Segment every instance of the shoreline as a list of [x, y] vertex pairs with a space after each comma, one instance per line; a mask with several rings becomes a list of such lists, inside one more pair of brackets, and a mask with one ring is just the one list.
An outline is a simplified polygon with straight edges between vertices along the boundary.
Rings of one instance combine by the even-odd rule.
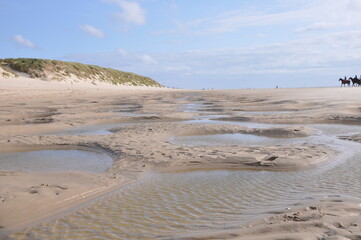
[[[0, 88], [4, 94], [0, 96], [2, 111], [0, 115], [0, 142], [2, 149], [19, 150], [19, 146], [35, 146], [48, 148], [54, 146], [88, 147], [112, 152], [115, 156], [112, 167], [103, 174], [75, 173], [27, 173], [14, 171], [10, 172], [0, 171], [0, 210], [4, 215], [0, 217], [1, 233], [5, 234], [31, 225], [34, 221], [38, 223], [76, 209], [119, 189], [152, 171], [195, 171], [199, 169], [228, 169], [266, 171], [290, 171], [317, 167], [332, 160], [337, 151], [323, 144], [297, 144], [286, 146], [242, 146], [238, 145], [216, 146], [184, 146], [168, 142], [171, 136], [247, 133], [260, 136], [288, 138], [311, 136], [315, 134], [312, 130], [302, 127], [306, 123], [328, 122], [359, 123], [358, 108], [353, 101], [358, 94], [355, 90], [348, 90], [342, 95], [333, 96], [341, 90], [332, 88], [312, 89], [308, 92], [296, 89], [240, 90], [204, 90], [200, 91], [163, 89], [111, 89], [74, 89], [70, 91], [58, 88], [55, 83], [50, 93], [47, 88], [39, 89], [28, 86], [24, 89]], [[241, 117], [246, 118], [251, 122], [274, 124], [281, 122], [299, 122], [291, 127], [276, 126], [263, 128], [249, 128], [224, 121], [224, 124], [195, 124], [183, 122], [207, 115], [212, 111], [217, 114], [222, 113], [234, 118]], [[137, 124], [116, 128], [109, 135], [53, 135], [60, 131], [96, 123], [110, 123], [114, 124], [131, 123]], [[250, 111], [272, 110], [275, 114], [255, 114]], [[348, 140], [359, 141], [359, 135], [343, 137]], [[29, 190], [33, 186], [40, 190], [38, 194], [30, 194]], [[195, 108], [188, 111], [183, 109], [185, 104]], [[344, 103], [352, 103], [344, 108]], [[337, 102], [342, 98], [344, 102]], [[7, 219], [2, 219], [5, 214]]]

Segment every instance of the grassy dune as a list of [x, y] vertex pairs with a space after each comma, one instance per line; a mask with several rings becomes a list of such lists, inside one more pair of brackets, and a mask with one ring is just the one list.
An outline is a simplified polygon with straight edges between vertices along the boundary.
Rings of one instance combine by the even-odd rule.
[[85, 80], [100, 81], [110, 83], [117, 85], [149, 86], [154, 87], [162, 87], [162, 85], [150, 78], [127, 72], [118, 71], [113, 69], [100, 67], [95, 65], [90, 65], [72, 62], [66, 62], [54, 60], [23, 58], [16, 59], [0, 59], [0, 67], [6, 71], [3, 74], [4, 77], [12, 75], [17, 75], [16, 72], [26, 73], [32, 78], [38, 78], [61, 81], [71, 77], [76, 77], [80, 80], [84, 79]]

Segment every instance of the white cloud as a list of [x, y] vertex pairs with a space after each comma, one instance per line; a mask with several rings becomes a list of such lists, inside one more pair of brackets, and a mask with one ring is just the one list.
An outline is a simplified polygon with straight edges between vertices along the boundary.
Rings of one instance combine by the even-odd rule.
[[[151, 76], [161, 76], [162, 79], [168, 76], [173, 76], [182, 81], [193, 79], [193, 81], [207, 81], [207, 79], [238, 78], [242, 76], [275, 74], [315, 74], [319, 75], [332, 74], [336, 77], [340, 74], [360, 74], [358, 69], [359, 67], [357, 63], [361, 62], [361, 42], [357, 39], [361, 39], [361, 30], [344, 32], [328, 33], [320, 36], [316, 36], [282, 43], [259, 45], [250, 47], [227, 49], [219, 49], [161, 53], [141, 54], [127, 51], [122, 49], [118, 49], [112, 52], [89, 55], [78, 55], [68, 56], [66, 60], [85, 62]], [[288, 80], [292, 82], [293, 78]]]
[[195, 19], [190, 21], [181, 22], [178, 20], [173, 20], [177, 27], [180, 31], [193, 34], [205, 34], [209, 35], [216, 34], [220, 34], [230, 32], [234, 32], [241, 29], [245, 27], [264, 26], [279, 24], [289, 24], [304, 19], [303, 12], [297, 11], [298, 10], [276, 13], [266, 13], [250, 11], [251, 12], [246, 12], [242, 10], [235, 10], [230, 12], [226, 12], [218, 15], [206, 18]]
[[129, 24], [144, 25], [146, 22], [146, 14], [145, 9], [142, 8], [139, 3], [135, 2], [136, 1], [122, 0], [104, 0], [107, 2], [112, 2], [117, 4], [121, 9], [121, 11], [116, 13], [116, 17], [121, 19], [124, 23]]
[[14, 41], [20, 46], [26, 47], [28, 48], [37, 49], [37, 47], [34, 43], [29, 40], [25, 38], [21, 35], [15, 35], [13, 38]]
[[158, 62], [150, 56], [146, 54], [139, 57], [145, 64], [158, 64]]
[[117, 51], [121, 56], [125, 57], [129, 56], [129, 53], [123, 49], [117, 49], [116, 53]]
[[102, 30], [98, 29], [93, 26], [89, 25], [84, 25], [79, 27], [85, 32], [95, 37], [100, 38], [104, 38], [105, 36], [105, 35]]
[[183, 66], [185, 65], [181, 66], [179, 65], [175, 66], [169, 65], [164, 67], [165, 71], [174, 72], [187, 71], [187, 72], [191, 70], [191, 67], [187, 66]]
[[361, 1], [359, 0], [349, 0], [348, 3], [347, 8], [350, 10], [358, 12], [361, 10]]
[[294, 31], [297, 32], [305, 32], [312, 31], [323, 30], [333, 28], [337, 26], [336, 24], [328, 22], [317, 22], [315, 23], [309, 25], [309, 26], [298, 28]]
[[272, 9], [264, 8], [264, 4], [260, 6], [253, 6], [253, 8], [247, 9], [235, 10], [221, 13], [217, 15], [185, 21], [173, 20], [178, 31], [190, 34], [206, 34], [208, 35], [239, 31], [246, 27], [267, 26], [287, 26], [298, 25], [296, 32], [300, 32], [320, 30], [338, 27], [353, 26], [358, 26], [361, 19], [361, 15], [359, 9], [361, 9], [361, 0], [321, 0], [315, 1], [311, 0], [297, 1], [279, 1], [274, 2]]
[[[285, 80], [291, 83], [298, 77], [307, 75], [312, 77], [308, 80], [318, 82], [318, 76], [326, 76], [324, 81], [344, 75], [351, 75], [360, 74], [359, 65], [361, 61], [361, 24], [361, 15], [357, 9], [361, 10], [361, 0], [275, 0], [284, 7], [277, 6], [273, 9], [254, 11], [236, 10], [213, 16], [185, 21], [173, 20], [176, 29], [161, 31], [157, 34], [170, 34], [183, 44], [185, 40], [174, 33], [206, 35], [228, 32], [242, 31], [242, 28], [249, 27], [247, 34], [252, 35], [254, 42], [249, 42], [243, 45], [242, 40], [237, 47], [220, 49], [208, 49], [205, 43], [205, 50], [189, 51], [159, 52], [150, 54], [131, 52], [121, 49], [112, 52], [87, 55], [69, 56], [68, 60], [84, 61], [96, 64], [150, 76], [158, 76], [154, 79], [176, 79], [182, 83], [188, 81], [190, 85], [199, 81], [206, 83], [210, 79], [221, 81], [226, 78], [235, 80], [253, 76], [265, 76], [260, 81], [269, 81], [268, 75], [280, 77], [287, 75], [292, 77]], [[182, 45], [182, 49], [186, 48], [186, 45]]]
[[144, 54], [136, 53], [119, 48], [111, 52], [107, 52], [91, 54], [74, 54], [66, 56], [63, 60], [69, 60], [99, 65], [113, 68], [118, 69], [124, 71], [128, 71], [137, 73], [142, 72], [148, 72], [158, 64], [158, 62], [155, 58], [148, 54]]

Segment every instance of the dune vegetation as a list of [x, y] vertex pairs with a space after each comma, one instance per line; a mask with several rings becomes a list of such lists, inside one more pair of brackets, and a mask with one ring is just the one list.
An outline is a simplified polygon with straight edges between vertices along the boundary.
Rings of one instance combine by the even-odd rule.
[[80, 80], [89, 80], [93, 82], [99, 81], [119, 85], [144, 86], [155, 87], [161, 87], [163, 86], [151, 78], [128, 72], [119, 71], [114, 69], [97, 66], [73, 62], [67, 62], [55, 60], [24, 58], [20, 58], [14, 59], [10, 58], [8, 59], [0, 59], [0, 66], [3, 70], [3, 77], [14, 76], [18, 76], [18, 72], [27, 74], [30, 78], [40, 78], [46, 80], [55, 80], [59, 81], [66, 80], [70, 78], [74, 78]]

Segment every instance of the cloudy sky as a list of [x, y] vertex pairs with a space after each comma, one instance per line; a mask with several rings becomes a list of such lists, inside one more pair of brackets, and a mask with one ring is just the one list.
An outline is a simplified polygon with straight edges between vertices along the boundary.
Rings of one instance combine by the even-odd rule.
[[0, 46], [0, 58], [10, 58], [25, 57], [54, 59], [92, 64], [128, 71], [148, 76], [167, 86], [198, 89], [203, 88], [272, 88], [276, 86], [287, 87], [338, 86], [338, 77], [361, 75], [361, 0], [156, 0], [0, 0], [1, 15]]

